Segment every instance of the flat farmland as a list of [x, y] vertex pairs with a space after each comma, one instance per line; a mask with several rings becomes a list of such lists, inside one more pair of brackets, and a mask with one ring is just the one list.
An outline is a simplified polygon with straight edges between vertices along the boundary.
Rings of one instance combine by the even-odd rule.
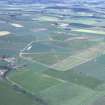
[[[22, 54], [23, 57], [27, 59], [27, 58], [33, 61], [41, 63], [46, 65], [47, 66], [48, 66], [56, 70], [65, 71], [73, 68], [87, 62], [92, 60], [104, 53], [105, 49], [105, 44], [104, 42], [100, 42], [95, 45], [93, 44], [94, 45], [89, 44], [87, 48], [86, 50], [86, 48], [82, 48], [81, 51], [79, 48], [79, 52], [77, 49], [77, 53], [74, 48], [74, 52], [70, 52], [71, 50], [71, 46], [68, 45], [68, 47], [63, 47], [67, 45], [63, 44], [62, 43], [61, 47], [59, 43], [56, 44], [55, 42], [56, 47], [55, 45], [54, 47], [54, 44], [48, 42], [48, 43], [43, 44], [33, 43], [29, 46], [27, 46], [21, 54]], [[73, 45], [76, 46], [73, 43], [72, 48], [73, 46]], [[33, 45], [34, 44], [36, 45]]]
[[[104, 43], [95, 42], [91, 42], [86, 40], [85, 42], [85, 39], [82, 37], [78, 38], [74, 38], [74, 39], [69, 41], [69, 40], [64, 42], [54, 41], [50, 40], [52, 41], [40, 41], [36, 42], [34, 41], [30, 43], [24, 48], [20, 54], [22, 55], [20, 56], [27, 60], [29, 60], [33, 62], [38, 62], [43, 65], [45, 65], [49, 67], [53, 68], [57, 70], [65, 71], [69, 69], [79, 65], [83, 63], [88, 62], [88, 60], [94, 59], [99, 53], [101, 51], [98, 51], [101, 46], [103, 51], [104, 51]], [[83, 38], [83, 40], [81, 43], [82, 38]], [[93, 48], [95, 49], [92, 49]]]
[[[0, 80], [0, 104], [3, 105], [1, 104], [8, 105], [30, 105], [28, 104], [33, 105], [34, 101], [34, 99], [32, 99], [32, 97], [26, 95], [20, 94], [22, 93], [17, 92], [12, 88], [11, 88], [10, 84], [7, 83]], [[35, 104], [37, 105], [37, 103]]]
[[[34, 72], [36, 71], [30, 72], [32, 71], [16, 71], [18, 72], [14, 72], [9, 75], [9, 81], [16, 84], [21, 86], [27, 91], [31, 93], [36, 95], [47, 102], [50, 105], [54, 105], [52, 104], [59, 105], [64, 105], [62, 104], [70, 105], [68, 104], [74, 105], [78, 103], [78, 105], [81, 105], [82, 102], [84, 102], [84, 105], [85, 103], [84, 99], [85, 101], [88, 97], [88, 101], [91, 101], [91, 97], [94, 95], [95, 97], [98, 96], [95, 91], [81, 85], [81, 86], [67, 80], [67, 81], [63, 79], [58, 76], [58, 77], [53, 76], [41, 73], [40, 74], [36, 73]], [[76, 99], [77, 101], [74, 100]], [[27, 78], [24, 78], [25, 77]]]
[[105, 9], [105, 5], [104, 1], [100, 0], [93, 0], [95, 1], [87, 0], [78, 0], [80, 1], [72, 0], [39, 0], [22, 0], [0, 0], [0, 105], [105, 105]]
[[[74, 105], [76, 104], [81, 105], [81, 102], [85, 100], [86, 100], [87, 97], [89, 102], [89, 98], [93, 97], [91, 96], [96, 94], [95, 93], [95, 92], [86, 88], [84, 88], [80, 86], [74, 84], [68, 83], [63, 83], [54, 87], [52, 87], [43, 91], [40, 92], [40, 96], [43, 97], [44, 100], [48, 100], [48, 103], [51, 105], [55, 104], [56, 105], [65, 105], [63, 104], [68, 105]], [[76, 102], [75, 100], [76, 98]], [[85, 105], [85, 102], [84, 103]]]
[[79, 72], [75, 72], [72, 70], [64, 71], [60, 72], [62, 71], [57, 71], [52, 69], [50, 70], [44, 71], [44, 73], [55, 77], [55, 78], [59, 78], [69, 82], [75, 83], [79, 85], [83, 85], [81, 86], [89, 88], [93, 90], [97, 90], [97, 89], [99, 86], [104, 84], [105, 82], [105, 81], [99, 79], [88, 75], [86, 74], [82, 74], [81, 72], [77, 73]]
[[64, 61], [58, 62], [58, 63], [53, 65], [54, 68], [60, 70], [65, 70], [63, 71], [70, 69], [83, 63], [89, 62], [88, 61], [93, 59], [100, 55], [101, 54], [105, 51], [104, 44], [105, 43], [101, 43], [97, 46], [95, 46], [91, 48], [89, 48], [85, 51], [80, 52], [80, 54], [78, 54], [68, 57], [69, 58], [62, 60]]
[[[28, 91], [34, 94], [40, 91], [50, 87], [56, 85], [63, 82], [61, 82], [61, 81], [56, 79], [49, 76], [43, 75], [39, 73], [40, 74], [33, 72], [35, 71], [18, 71], [14, 73], [12, 73], [9, 77], [10, 79], [10, 83], [11, 81], [15, 82], [15, 83], [20, 85]], [[27, 78], [24, 78], [25, 77]]]

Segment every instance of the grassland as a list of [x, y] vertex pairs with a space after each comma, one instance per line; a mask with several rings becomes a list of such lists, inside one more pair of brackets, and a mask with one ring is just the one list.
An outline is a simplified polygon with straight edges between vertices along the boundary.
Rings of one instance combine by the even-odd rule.
[[35, 103], [35, 102], [32, 98], [32, 97], [26, 95], [20, 94], [22, 93], [17, 92], [12, 88], [11, 88], [10, 84], [7, 83], [0, 80], [0, 104], [3, 105], [1, 104], [6, 105], [31, 105], [36, 104], [37, 105], [37, 103]]
[[14, 74], [10, 76], [10, 79], [19, 84], [23, 87], [28, 91], [34, 94], [40, 91], [50, 87], [58, 84], [61, 83], [60, 81], [50, 77], [51, 76], [47, 76], [36, 73], [36, 75], [34, 71], [19, 71], [21, 72], [18, 71], [14, 73], [12, 73]]
[[[91, 90], [80, 87], [80, 86], [69, 83], [63, 83], [54, 87], [52, 87], [43, 91], [40, 92], [41, 98], [42, 96], [44, 100], [48, 100], [48, 103], [51, 105], [55, 105], [53, 104], [58, 105], [65, 105], [63, 104], [68, 105], [74, 105], [76, 104], [81, 105], [81, 102], [87, 99], [88, 97], [88, 100], [90, 96], [90, 99], [93, 94], [94, 96], [94, 91], [91, 91]], [[76, 102], [75, 100], [76, 98]], [[85, 105], [85, 102], [84, 103]]]
[[[22, 86], [25, 90], [36, 95], [37, 93], [38, 97], [39, 97], [46, 101], [50, 105], [64, 105], [62, 104], [70, 105], [68, 104], [74, 105], [76, 104], [81, 105], [82, 101], [83, 102], [85, 103], [84, 99], [85, 100], [88, 98], [89, 101], [93, 95], [96, 96], [97, 96], [94, 90], [91, 90], [91, 87], [90, 89], [81, 85], [80, 87], [79, 83], [80, 84], [79, 82], [77, 86], [75, 83], [74, 85], [74, 81], [70, 81], [67, 80], [63, 78], [60, 78], [59, 76], [55, 77], [54, 75], [47, 75], [47, 72], [46, 74], [41, 73], [39, 74], [34, 72], [36, 71], [16, 71], [18, 72], [13, 72], [13, 73], [9, 75], [9, 79], [14, 82], [18, 85], [18, 84]], [[85, 81], [82, 77], [81, 80], [78, 78], [78, 82], [82, 80], [84, 80], [84, 84], [85, 82]], [[77, 78], [77, 75], [74, 76]], [[73, 79], [72, 80], [74, 79], [71, 77], [69, 77]], [[68, 74], [64, 75], [67, 76], [67, 75]], [[92, 79], [93, 78], [89, 79], [92, 80]], [[94, 86], [96, 85], [94, 84], [93, 84]], [[95, 82], [94, 80], [93, 83]], [[76, 99], [77, 101], [74, 100]], [[68, 75], [70, 76], [70, 74]], [[63, 75], [61, 76], [63, 77]], [[88, 80], [87, 78], [86, 80]]]
[[77, 73], [79, 72], [74, 72], [73, 70], [69, 70], [65, 72], [61, 72], [60, 74], [60, 71], [49, 70], [44, 72], [47, 73], [49, 75], [54, 76], [54, 77], [63, 79], [63, 80], [78, 84], [79, 85], [83, 85], [81, 86], [87, 87], [94, 90], [95, 89], [99, 86], [105, 83], [104, 82], [103, 80], [100, 80], [94, 77], [86, 75], [81, 74], [81, 72]]
[[[0, 76], [0, 105], [105, 105], [105, 43], [105, 19], [104, 8], [99, 2], [94, 4], [95, 3], [91, 1], [88, 5], [89, 0], [84, 2], [73, 2], [76, 0], [65, 0], [63, 3], [59, 2], [48, 4], [49, 3], [42, 4], [36, 3], [36, 4], [12, 5], [12, 3], [8, 5], [4, 3], [3, 6], [0, 1], [0, 65], [0, 70], [5, 68], [7, 71], [6, 67], [10, 67], [11, 69], [6, 75], [5, 77]], [[14, 58], [17, 60], [12, 64], [8, 64], [8, 62], [1, 61], [6, 57], [6, 61], [9, 58]]]

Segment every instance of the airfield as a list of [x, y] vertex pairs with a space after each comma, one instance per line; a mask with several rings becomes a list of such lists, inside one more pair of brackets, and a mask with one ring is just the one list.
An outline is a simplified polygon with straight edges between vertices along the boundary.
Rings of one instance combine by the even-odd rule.
[[[104, 4], [89, 1], [76, 4], [76, 1], [71, 1], [69, 7], [67, 2], [63, 4], [58, 2], [55, 8], [55, 3], [41, 4], [38, 3], [34, 4], [25, 4], [13, 5], [4, 3], [0, 5], [0, 105], [105, 105], [105, 16], [104, 12], [102, 8]], [[4, 74], [7, 69], [7, 73], [4, 77]], [[83, 6], [83, 8], [80, 7]]]

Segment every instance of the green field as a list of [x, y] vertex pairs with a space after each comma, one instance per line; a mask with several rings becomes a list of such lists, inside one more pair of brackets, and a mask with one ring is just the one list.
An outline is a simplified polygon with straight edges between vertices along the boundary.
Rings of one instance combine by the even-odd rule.
[[61, 81], [49, 76], [44, 75], [36, 73], [33, 71], [18, 71], [14, 73], [13, 73], [9, 76], [10, 80], [11, 80], [17, 83], [18, 84], [19, 84], [25, 89], [30, 92], [34, 94], [45, 89], [58, 84], [62, 82]]
[[3, 105], [1, 104], [6, 105], [34, 105], [32, 104], [38, 105], [31, 96], [25, 95], [19, 92], [16, 92], [13, 88], [12, 89], [10, 84], [9, 86], [9, 84], [5, 82], [0, 80], [0, 104]]
[[[79, 83], [80, 84], [79, 82], [77, 86], [76, 84], [73, 83], [76, 81], [69, 81], [63, 78], [58, 77], [60, 76], [55, 77], [54, 75], [47, 75], [42, 73], [40, 74], [34, 72], [36, 71], [16, 71], [18, 72], [13, 72], [13, 73], [9, 75], [10, 80], [13, 81], [18, 85], [18, 84], [22, 86], [25, 90], [34, 94], [36, 94], [44, 100], [46, 100], [49, 105], [64, 105], [62, 104], [70, 105], [68, 104], [74, 105], [78, 103], [78, 105], [79, 105], [83, 102], [82, 101], [85, 103], [84, 99], [85, 101], [88, 97], [88, 100], [90, 100], [92, 96], [96, 94], [95, 91], [85, 87], [81, 85], [80, 87]], [[86, 79], [84, 78], [79, 79], [78, 77], [78, 82], [82, 80], [81, 79]], [[93, 83], [95, 82], [93, 79]], [[89, 80], [88, 77], [87, 80]], [[89, 79], [92, 80], [92, 79], [93, 78]], [[86, 80], [84, 80], [85, 83]], [[93, 84], [94, 86], [96, 85], [94, 84]], [[74, 100], [76, 99], [77, 101]], [[67, 74], [66, 75], [67, 77]]]
[[[51, 2], [47, 2], [46, 0], [25, 0], [22, 2], [20, 2], [24, 0], [0, 0], [0, 105], [105, 105], [105, 9], [105, 5], [104, 1], [98, 0], [90, 1], [92, 0], [47, 0]], [[39, 1], [44, 1], [40, 4]]]

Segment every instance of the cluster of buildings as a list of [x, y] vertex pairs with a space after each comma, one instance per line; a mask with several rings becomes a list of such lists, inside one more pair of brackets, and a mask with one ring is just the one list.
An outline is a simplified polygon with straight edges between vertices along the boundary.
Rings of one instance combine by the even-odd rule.
[[4, 56], [0, 56], [0, 77], [4, 77], [8, 71], [12, 69], [13, 68], [14, 68], [16, 60], [16, 58], [14, 57]]
[[16, 70], [18, 68], [22, 68], [28, 66], [25, 64], [20, 65], [16, 64], [16, 58], [14, 57], [4, 56], [0, 56], [0, 77], [4, 77], [2, 78], [6, 77], [6, 75], [9, 71], [14, 70]]

